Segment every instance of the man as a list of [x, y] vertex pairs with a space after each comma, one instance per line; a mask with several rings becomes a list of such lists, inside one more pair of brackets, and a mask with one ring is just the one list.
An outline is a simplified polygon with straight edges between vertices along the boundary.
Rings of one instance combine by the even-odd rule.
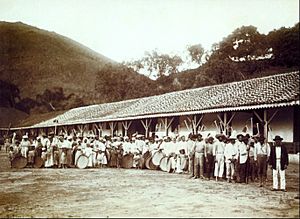
[[203, 179], [204, 177], [204, 154], [205, 142], [203, 139], [201, 134], [198, 134], [195, 143], [195, 147], [194, 152], [195, 150], [194, 171], [195, 179], [199, 178]]
[[275, 141], [274, 145], [275, 146], [271, 147], [269, 163], [270, 164], [273, 171], [273, 186], [272, 191], [278, 191], [278, 173], [279, 171], [280, 181], [280, 187], [281, 191], [287, 192], [286, 191], [285, 168], [286, 170], [289, 163], [289, 162], [287, 150], [285, 146], [282, 143], [283, 138], [277, 135], [273, 140]]
[[47, 150], [47, 154], [45, 164], [44, 164], [46, 168], [51, 167], [54, 165], [54, 149], [53, 145], [55, 145], [54, 132], [50, 132], [48, 135], [48, 138], [49, 140], [46, 145]]
[[215, 146], [213, 151], [213, 155], [215, 158], [215, 166], [214, 175], [217, 181], [223, 177], [224, 169], [224, 154], [225, 146], [224, 139], [226, 138], [225, 135], [221, 134], [217, 134], [215, 137], [218, 139], [214, 146]]
[[227, 182], [232, 182], [234, 178], [233, 179], [234, 173], [234, 166], [236, 153], [237, 153], [234, 146], [235, 142], [235, 138], [232, 136], [231, 135], [228, 139], [229, 142], [225, 145], [224, 155], [225, 157], [226, 172], [226, 176]]
[[21, 153], [23, 157], [27, 158], [28, 153], [28, 149], [30, 145], [31, 147], [31, 144], [29, 140], [27, 135], [24, 135], [22, 138], [22, 140], [20, 144], [21, 148]]
[[128, 136], [125, 136], [124, 138], [123, 147], [124, 153], [123, 155], [129, 154], [133, 152], [133, 150], [132, 145]]
[[99, 161], [101, 169], [103, 167], [106, 167], [108, 163], [106, 155], [106, 151], [105, 140], [104, 138], [100, 138], [99, 141], [99, 153], [97, 157], [98, 162]]
[[211, 136], [207, 138], [207, 143], [205, 145], [204, 150], [204, 154], [206, 165], [206, 176], [209, 181], [213, 174], [214, 157], [213, 156], [214, 142], [214, 138]]
[[244, 142], [248, 142], [248, 141], [247, 137], [242, 135], [243, 134], [239, 134], [238, 136], [237, 134], [238, 140], [238, 158], [239, 174], [239, 178], [238, 182], [241, 183], [246, 183], [246, 171], [248, 156], [248, 148], [246, 143]]
[[266, 179], [266, 166], [269, 159], [270, 153], [270, 147], [268, 143], [264, 141], [266, 140], [265, 139], [262, 135], [261, 137], [259, 137], [257, 142], [255, 143], [254, 158], [254, 159], [257, 163], [257, 168], [260, 185], [260, 187], [263, 187], [265, 185]]
[[249, 153], [248, 162], [248, 170], [247, 177], [250, 177], [252, 183], [253, 182], [255, 181], [255, 173], [257, 168], [256, 167], [256, 161], [254, 157], [255, 151], [255, 145], [254, 147], [255, 142], [256, 141], [252, 140], [250, 141], [249, 142], [249, 148], [248, 155]]
[[27, 166], [33, 168], [35, 159], [35, 146], [34, 144], [30, 144], [32, 145], [28, 146], [28, 151], [27, 155], [28, 153], [27, 162]]

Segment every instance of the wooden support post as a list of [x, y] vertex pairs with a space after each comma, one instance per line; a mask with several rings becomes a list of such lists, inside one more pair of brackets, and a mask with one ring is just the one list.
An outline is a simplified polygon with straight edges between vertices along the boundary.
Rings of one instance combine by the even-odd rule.
[[145, 121], [145, 124], [143, 120], [141, 120], [141, 122], [145, 130], [145, 137], [148, 138], [149, 130], [150, 124], [151, 126], [152, 119], [148, 120], [147, 118]]
[[95, 124], [99, 134], [99, 137], [102, 137], [103, 127], [103, 126], [100, 122], [99, 124]]
[[224, 130], [223, 131], [224, 135], [227, 135], [228, 134], [227, 129], [227, 112], [224, 112], [224, 121], [223, 122], [224, 126]]
[[190, 126], [185, 119], [184, 122], [186, 126], [186, 127], [190, 133], [191, 131], [192, 133], [192, 130]]
[[253, 111], [253, 112], [257, 117], [262, 124], [264, 120], [260, 117], [256, 111]]
[[165, 117], [163, 121], [163, 119], [161, 120], [164, 126], [165, 132], [166, 132], [166, 136], [168, 136], [168, 130], [172, 123], [174, 119], [173, 116], [169, 122], [168, 121], [167, 117]]
[[253, 118], [251, 116], [250, 121], [250, 126], [251, 132], [251, 136], [253, 136]]
[[197, 132], [197, 128], [200, 124], [204, 116], [202, 114], [198, 121], [197, 122], [197, 117], [195, 114], [193, 117], [192, 123], [193, 133], [196, 134]]
[[116, 125], [117, 124], [113, 122], [109, 122], [109, 124], [111, 132], [111, 136], [113, 136], [114, 132], [113, 134], [114, 130], [114, 129]]
[[126, 122], [122, 122], [122, 124], [124, 128], [125, 131], [124, 136], [127, 136], [128, 132], [128, 128], [129, 129], [132, 122], [131, 120], [128, 124], [128, 121], [124, 121]]
[[270, 124], [270, 123], [274, 117], [278, 112], [280, 110], [277, 109], [268, 121], [268, 124]]
[[264, 115], [264, 121], [263, 119], [264, 125], [264, 137], [266, 138], [266, 142], [268, 142], [268, 126], [267, 113], [267, 109], [264, 109], [264, 113], [263, 111]]

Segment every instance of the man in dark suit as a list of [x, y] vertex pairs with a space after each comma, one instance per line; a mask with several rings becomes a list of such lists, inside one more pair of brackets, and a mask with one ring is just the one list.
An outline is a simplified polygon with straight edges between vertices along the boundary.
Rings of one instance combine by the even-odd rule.
[[287, 149], [286, 148], [282, 143], [283, 138], [279, 136], [275, 136], [274, 141], [275, 141], [274, 146], [271, 147], [269, 162], [273, 171], [273, 186], [272, 191], [278, 191], [278, 173], [279, 171], [280, 181], [280, 190], [286, 192], [286, 191], [285, 170], [289, 164], [288, 157]]

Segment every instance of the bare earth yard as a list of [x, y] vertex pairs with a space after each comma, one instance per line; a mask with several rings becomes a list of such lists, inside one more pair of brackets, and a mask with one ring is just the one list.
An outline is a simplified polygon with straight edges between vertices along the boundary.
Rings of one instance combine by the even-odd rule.
[[29, 169], [13, 170], [9, 168], [5, 153], [2, 149], [0, 153], [0, 217], [294, 217], [299, 218], [299, 166], [293, 163], [289, 166], [286, 174], [288, 192], [274, 192], [270, 191], [272, 181], [270, 169], [268, 173], [268, 182], [266, 188], [260, 188], [257, 183], [243, 184], [236, 184], [195, 179], [190, 179], [184, 174], [171, 174], [160, 171], [127, 169], [114, 169], [110, 168], [102, 169]]

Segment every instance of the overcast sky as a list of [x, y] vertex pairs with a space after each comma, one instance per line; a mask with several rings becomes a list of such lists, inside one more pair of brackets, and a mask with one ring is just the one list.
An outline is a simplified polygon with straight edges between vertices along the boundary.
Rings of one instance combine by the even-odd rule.
[[255, 25], [262, 34], [283, 26], [290, 27], [299, 21], [299, 0], [293, 0], [0, 0], [0, 20], [14, 22], [18, 21], [67, 36], [116, 61], [128, 60], [143, 56], [144, 51], [150, 51], [156, 48], [161, 52], [176, 53], [183, 51], [188, 44], [202, 44], [205, 49], [210, 49], [212, 44], [218, 42], [237, 28], [243, 25]]

